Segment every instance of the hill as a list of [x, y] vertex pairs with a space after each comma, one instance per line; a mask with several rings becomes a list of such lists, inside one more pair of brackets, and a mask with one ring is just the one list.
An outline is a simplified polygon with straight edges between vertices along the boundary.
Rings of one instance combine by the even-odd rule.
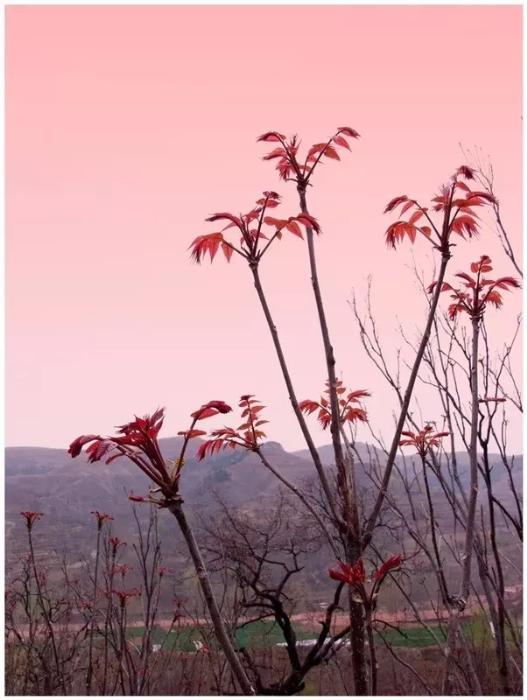
[[[109, 465], [88, 463], [83, 454], [73, 461], [65, 450], [36, 447], [9, 447], [5, 452], [6, 545], [7, 567], [16, 562], [26, 549], [25, 532], [20, 512], [26, 510], [43, 511], [46, 516], [39, 524], [39, 549], [52, 554], [88, 552], [93, 540], [93, 517], [90, 512], [96, 510], [111, 513], [119, 525], [119, 535], [127, 538], [134, 526], [130, 513], [129, 493], [144, 494], [148, 488], [147, 478], [127, 459], [119, 459]], [[190, 443], [182, 479], [181, 491], [192, 515], [202, 517], [214, 512], [219, 498], [233, 506], [249, 510], [274, 502], [281, 484], [261, 463], [257, 455], [240, 450], [224, 452], [200, 462], [195, 458], [200, 442], [197, 438]], [[315, 480], [315, 470], [306, 450], [288, 453], [278, 442], [268, 442], [263, 447], [269, 461], [297, 486]], [[493, 484], [496, 495], [508, 504], [512, 503], [507, 474], [498, 456], [493, 456]], [[366, 507], [371, 499], [371, 482], [359, 462], [356, 469], [358, 486]], [[166, 458], [173, 458], [179, 454], [182, 437], [160, 439], [161, 451]], [[357, 450], [365, 465], [373, 458], [382, 465], [384, 461], [382, 452], [368, 445], [358, 443]], [[392, 497], [406, 510], [406, 499], [400, 476], [395, 474], [391, 484]], [[466, 484], [468, 480], [468, 455], [460, 453], [457, 458], [461, 480]], [[438, 508], [438, 516], [448, 531], [451, 517], [446, 503]], [[332, 464], [332, 449], [330, 445], [320, 447], [321, 458], [329, 468]], [[414, 480], [412, 488], [417, 503], [424, 498], [419, 478]], [[172, 523], [161, 517], [161, 527], [165, 537], [173, 537]], [[516, 459], [515, 469], [521, 493], [522, 456]], [[419, 460], [406, 459], [410, 471], [420, 471]], [[432, 487], [440, 501], [440, 485], [432, 478]], [[139, 508], [143, 517], [147, 510]]]

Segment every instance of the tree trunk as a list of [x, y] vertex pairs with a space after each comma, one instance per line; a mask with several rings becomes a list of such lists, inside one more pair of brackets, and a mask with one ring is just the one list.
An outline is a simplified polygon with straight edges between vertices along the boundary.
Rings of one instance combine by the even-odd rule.
[[[447, 639], [447, 658], [444, 685], [443, 689], [445, 694], [452, 694], [452, 665], [454, 661], [453, 656], [457, 655], [458, 651], [463, 651], [468, 664], [472, 664], [472, 656], [470, 652], [459, 639], [460, 629], [460, 616], [467, 604], [470, 593], [472, 555], [475, 539], [475, 529], [478, 492], [478, 421], [479, 413], [478, 390], [478, 344], [479, 338], [480, 316], [476, 313], [472, 318], [472, 340], [470, 374], [471, 398], [471, 428], [469, 449], [470, 469], [470, 485], [467, 511], [465, 541], [463, 553], [463, 562], [461, 586], [455, 609], [450, 610], [450, 615]], [[468, 671], [473, 681], [476, 694], [481, 694], [481, 687], [476, 674]]]
[[170, 505], [169, 510], [176, 518], [186, 543], [194, 565], [215, 632], [218, 641], [235, 676], [244, 695], [254, 695], [255, 692], [236, 653], [223, 621], [210, 583], [209, 576], [193, 533], [184, 513], [181, 501]]
[[466, 605], [470, 592], [472, 554], [474, 542], [476, 513], [478, 493], [478, 456], [477, 452], [478, 440], [478, 418], [479, 414], [478, 391], [478, 347], [480, 318], [476, 317], [472, 319], [472, 349], [470, 382], [471, 386], [471, 423], [470, 446], [470, 487], [468, 505], [466, 533], [463, 562], [463, 573], [461, 589], [461, 595]]
[[[314, 233], [312, 227], [306, 226], [311, 279], [323, 342], [327, 371], [331, 413], [330, 429], [336, 465], [339, 492], [342, 500], [343, 519], [345, 524], [343, 535], [346, 543], [346, 557], [349, 563], [355, 564], [362, 555], [360, 525], [356, 500], [357, 494], [351, 491], [348, 476], [348, 470], [340, 438], [341, 427], [334, 351], [332, 346], [318, 277], [314, 244]], [[368, 685], [365, 652], [365, 618], [362, 604], [354, 601], [350, 587], [349, 603], [350, 625], [350, 635], [355, 692], [356, 695], [368, 695]], [[298, 186], [301, 212], [309, 214], [307, 206], [305, 188]]]
[[93, 595], [93, 604], [89, 629], [89, 640], [88, 644], [89, 648], [88, 653], [88, 666], [86, 680], [86, 695], [91, 695], [92, 680], [93, 674], [93, 644], [95, 620], [97, 600], [98, 579], [98, 575], [100, 551], [101, 527], [98, 523], [97, 533], [96, 550]]

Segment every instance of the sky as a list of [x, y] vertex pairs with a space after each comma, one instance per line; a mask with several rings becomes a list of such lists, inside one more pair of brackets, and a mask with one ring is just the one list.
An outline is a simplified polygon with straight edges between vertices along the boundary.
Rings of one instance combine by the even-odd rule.
[[[255, 137], [269, 129], [298, 134], [306, 145], [326, 140], [339, 125], [352, 126], [362, 135], [350, 152], [320, 168], [308, 195], [310, 210], [324, 230], [317, 242], [319, 271], [340, 376], [350, 388], [369, 388], [368, 411], [372, 422], [388, 439], [393, 420], [394, 398], [364, 354], [349, 304], [353, 291], [362, 304], [370, 274], [377, 324], [388, 358], [393, 361], [402, 342], [399, 323], [414, 340], [426, 308], [412, 271], [413, 259], [427, 280], [433, 279], [433, 254], [423, 242], [389, 251], [383, 237], [390, 219], [381, 212], [390, 198], [405, 193], [427, 201], [465, 159], [460, 148], [479, 148], [492, 162], [504, 219], [517, 252], [521, 249], [522, 13], [521, 6], [9, 6], [6, 27], [6, 181], [7, 265], [6, 444], [64, 447], [80, 433], [107, 433], [133, 416], [166, 406], [165, 436], [187, 428], [190, 413], [210, 398], [234, 403], [241, 394], [253, 393], [266, 405], [267, 435], [292, 450], [303, 446], [248, 270], [241, 259], [195, 265], [187, 248], [195, 237], [214, 230], [203, 220], [215, 211], [248, 211], [264, 189], [282, 193], [284, 216], [299, 212], [293, 184], [281, 182]], [[284, 238], [263, 262], [261, 273], [300, 399], [318, 397], [325, 381], [325, 364], [309, 278], [306, 246], [297, 237]], [[452, 273], [486, 252], [500, 274], [514, 274], [490, 225], [483, 225], [480, 239], [457, 245]], [[518, 293], [489, 321], [497, 349], [509, 338], [522, 302]], [[519, 420], [510, 424], [510, 445], [517, 450], [521, 444]], [[439, 410], [434, 399], [422, 398], [426, 421]], [[329, 436], [314, 428], [317, 443], [329, 442]], [[369, 439], [365, 427], [358, 438]]]

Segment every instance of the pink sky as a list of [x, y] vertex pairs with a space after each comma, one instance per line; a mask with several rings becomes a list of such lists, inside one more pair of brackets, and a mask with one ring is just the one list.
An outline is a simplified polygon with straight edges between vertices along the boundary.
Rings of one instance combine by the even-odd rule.
[[[160, 7], [12, 7], [7, 7], [7, 445], [65, 446], [81, 432], [107, 432], [133, 414], [167, 406], [166, 436], [186, 428], [190, 411], [211, 398], [235, 402], [240, 393], [255, 393], [268, 407], [268, 436], [291, 449], [303, 447], [249, 274], [241, 259], [196, 267], [186, 249], [194, 237], [213, 230], [203, 219], [216, 210], [248, 211], [261, 191], [274, 188], [285, 196], [284, 213], [298, 213], [292, 184], [279, 182], [272, 165], [260, 160], [265, 150], [254, 139], [269, 128], [301, 135], [307, 144], [324, 140], [342, 123], [356, 128], [363, 136], [339, 163], [330, 162], [318, 171], [309, 206], [325, 230], [318, 242], [319, 267], [340, 372], [349, 386], [373, 391], [368, 405], [372, 421], [389, 438], [393, 397], [364, 356], [348, 304], [353, 288], [362, 299], [371, 272], [379, 327], [390, 358], [400, 344], [397, 316], [411, 335], [425, 311], [409, 266], [414, 253], [427, 278], [433, 278], [430, 251], [423, 245], [388, 251], [383, 234], [390, 220], [381, 213], [391, 196], [406, 193], [426, 200], [463, 160], [459, 145], [481, 147], [492, 159], [505, 221], [518, 251], [521, 243], [521, 50], [522, 10], [520, 6]], [[294, 237], [282, 241], [263, 264], [262, 272], [300, 398], [317, 398], [326, 376], [303, 243]], [[484, 227], [480, 241], [459, 244], [451, 273], [487, 252], [501, 275], [513, 273], [491, 230]], [[522, 302], [518, 293], [491, 322], [497, 339], [507, 339]], [[511, 446], [520, 448], [518, 423], [512, 425]], [[438, 408], [424, 397], [425, 420]], [[320, 444], [330, 438], [315, 431]]]

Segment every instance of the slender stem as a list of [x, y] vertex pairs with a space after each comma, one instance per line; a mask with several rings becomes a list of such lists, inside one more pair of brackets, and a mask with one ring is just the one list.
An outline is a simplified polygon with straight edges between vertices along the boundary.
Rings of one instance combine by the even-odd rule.
[[509, 680], [507, 655], [506, 650], [505, 623], [505, 607], [504, 603], [505, 585], [503, 570], [499, 548], [496, 536], [496, 526], [495, 511], [493, 497], [491, 471], [488, 454], [488, 442], [480, 439], [483, 450], [484, 479], [486, 484], [487, 490], [490, 532], [490, 541], [494, 557], [496, 573], [497, 603], [497, 623], [495, 632], [496, 646], [496, 650], [498, 661], [498, 668], [502, 684], [503, 695], [511, 695], [511, 690]]
[[100, 544], [102, 524], [98, 522], [97, 527], [96, 555], [95, 564], [94, 580], [90, 626], [89, 631], [89, 643], [88, 666], [86, 680], [86, 694], [91, 695], [91, 690], [93, 670], [93, 642], [95, 618], [95, 612], [97, 597], [98, 576], [100, 549]]
[[437, 538], [435, 516], [435, 511], [428, 478], [428, 465], [427, 467], [425, 456], [421, 454], [421, 459], [423, 476], [430, 517], [431, 534], [432, 542], [435, 558], [435, 562], [443, 603], [447, 607], [449, 604], [449, 595], [439, 548]]
[[123, 659], [126, 642], [126, 602], [124, 601], [120, 604], [119, 615], [119, 649], [118, 653], [119, 671], [119, 678], [121, 686], [122, 694], [126, 696], [123, 663]]
[[363, 543], [364, 548], [370, 542], [381, 510], [385, 500], [398, 449], [402, 431], [408, 414], [409, 407], [418, 373], [425, 350], [429, 340], [434, 319], [448, 262], [451, 256], [443, 253], [438, 278], [429, 308], [427, 322], [414, 362], [404, 396], [399, 417], [387, 460], [380, 489], [375, 504], [364, 528]]
[[[330, 428], [337, 472], [339, 492], [342, 498], [344, 522], [346, 529], [344, 535], [346, 542], [346, 553], [348, 561], [353, 564], [359, 559], [362, 553], [360, 525], [356, 501], [357, 494], [351, 491], [348, 476], [347, 464], [340, 439], [341, 427], [334, 352], [330, 337], [318, 276], [314, 243], [314, 233], [312, 227], [306, 227], [311, 279], [323, 342], [326, 363], [331, 412]], [[364, 613], [361, 604], [354, 601], [350, 590], [349, 602], [352, 656], [354, 679], [355, 695], [368, 695], [368, 684], [366, 676], [364, 625]], [[301, 212], [309, 214], [306, 198], [305, 185], [299, 184], [297, 188], [300, 200]]]
[[463, 561], [463, 571], [461, 589], [461, 595], [465, 603], [468, 599], [470, 592], [472, 555], [475, 532], [475, 526], [478, 491], [478, 456], [477, 452], [478, 438], [478, 418], [479, 414], [478, 393], [478, 348], [480, 317], [476, 314], [472, 319], [472, 346], [471, 369], [471, 422], [470, 445], [470, 485], [467, 516], [465, 543]]
[[[471, 395], [471, 428], [469, 449], [470, 467], [470, 486], [467, 511], [465, 541], [462, 562], [462, 577], [457, 609], [450, 609], [449, 627], [447, 645], [448, 654], [445, 674], [444, 689], [447, 694], [452, 690], [452, 655], [458, 646], [458, 637], [460, 633], [459, 617], [467, 602], [470, 594], [472, 554], [475, 540], [475, 529], [478, 492], [478, 459], [477, 452], [479, 407], [478, 402], [478, 343], [479, 337], [480, 315], [477, 310], [477, 286], [474, 292], [475, 299], [474, 310], [472, 317], [472, 339], [470, 375]], [[470, 651], [460, 642], [461, 647], [465, 653], [467, 664], [473, 664]], [[477, 690], [480, 685], [476, 674], [470, 674]]]
[[[340, 439], [340, 416], [335, 368], [336, 363], [332, 344], [330, 339], [329, 331], [318, 276], [314, 243], [314, 233], [312, 227], [306, 227], [311, 279], [323, 342], [328, 378], [328, 390], [330, 399], [331, 415], [330, 429], [341, 493], [344, 498], [345, 506], [345, 521], [347, 526], [352, 528], [355, 537], [358, 537], [358, 520], [352, 523], [348, 500], [345, 496], [348, 490], [345, 469], [344, 453]], [[298, 186], [299, 199], [302, 213], [309, 214], [307, 206], [305, 187]]]
[[319, 479], [332, 515], [334, 519], [337, 523], [341, 523], [336, 511], [332, 492], [328, 481], [317, 449], [310, 434], [304, 417], [300, 409], [289, 371], [282, 348], [277, 329], [270, 311], [260, 279], [258, 265], [256, 264], [251, 264], [251, 269], [253, 276], [255, 288], [265, 316], [271, 335], [280, 366], [287, 389], [290, 401], [292, 407], [302, 432], [318, 474]]
[[352, 521], [359, 523], [359, 508], [358, 493], [356, 485], [355, 463], [353, 453], [353, 447], [348, 438], [341, 423], [341, 434], [346, 450], [345, 460], [349, 497], [349, 506], [352, 513], [351, 516]]
[[366, 625], [370, 655], [370, 673], [371, 683], [370, 692], [371, 696], [377, 696], [377, 680], [378, 674], [375, 644], [371, 614], [370, 610], [366, 617]]
[[112, 609], [112, 596], [114, 573], [114, 569], [116, 558], [116, 548], [112, 546], [109, 562], [108, 559], [108, 550], [106, 549], [107, 586], [108, 588], [104, 627], [104, 664], [103, 679], [101, 695], [106, 695], [109, 669], [109, 637], [111, 625]]
[[178, 458], [176, 461], [176, 465], [171, 481], [172, 485], [177, 488], [178, 482], [180, 475], [182, 469], [184, 465], [184, 458], [189, 441], [190, 440], [189, 435], [193, 430], [196, 423], [200, 416], [199, 413], [193, 420], [191, 424], [189, 429], [185, 435], [183, 444]]
[[218, 641], [232, 670], [244, 695], [254, 695], [255, 692], [235, 651], [219, 609], [211, 586], [209, 577], [198, 545], [180, 502], [172, 502], [169, 507], [170, 512], [175, 516], [187, 545], [189, 553], [192, 559], [204, 597]]
[[53, 626], [47, 609], [44, 602], [44, 598], [36, 564], [31, 528], [28, 528], [28, 538], [33, 574], [35, 581], [37, 592], [37, 597], [46, 626], [47, 627], [51, 643], [57, 678], [65, 695], [67, 692], [63, 674], [61, 670], [59, 656]]

